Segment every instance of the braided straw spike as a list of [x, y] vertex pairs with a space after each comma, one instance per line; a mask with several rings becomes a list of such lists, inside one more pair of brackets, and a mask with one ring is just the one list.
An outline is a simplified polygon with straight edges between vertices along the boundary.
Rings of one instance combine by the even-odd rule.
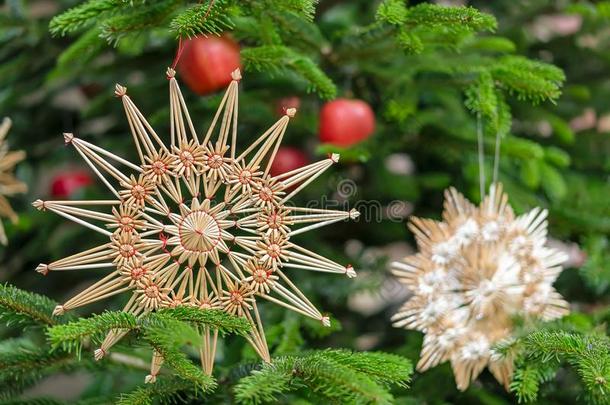
[[[6, 197], [16, 194], [26, 192], [27, 186], [14, 177], [13, 172], [15, 165], [25, 158], [25, 153], [22, 151], [17, 151], [9, 152], [5, 140], [12, 123], [8, 117], [5, 117], [0, 125], [0, 217], [7, 217], [11, 222], [16, 223], [18, 219], [17, 215], [11, 207]], [[7, 246], [8, 242], [2, 222], [0, 220], [0, 243]]]

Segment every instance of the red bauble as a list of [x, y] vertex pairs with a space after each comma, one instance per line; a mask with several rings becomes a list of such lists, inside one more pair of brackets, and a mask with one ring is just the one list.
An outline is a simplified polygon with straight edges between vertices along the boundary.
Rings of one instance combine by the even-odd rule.
[[87, 171], [77, 170], [76, 171], [64, 172], [59, 173], [53, 177], [51, 185], [51, 193], [53, 197], [59, 198], [63, 198], [71, 196], [76, 191], [84, 187], [92, 184], [93, 180]]
[[302, 167], [309, 163], [307, 156], [304, 152], [297, 148], [286, 146], [279, 148], [270, 169], [270, 173], [273, 177]]
[[375, 125], [375, 116], [370, 106], [365, 102], [361, 100], [351, 99], [339, 99], [326, 103], [322, 108], [320, 114], [319, 139], [323, 142], [345, 147], [355, 144], [364, 140], [371, 136], [374, 131]]
[[226, 87], [232, 80], [231, 74], [235, 69], [240, 68], [240, 62], [239, 45], [231, 39], [227, 37], [212, 37], [197, 37], [184, 41], [184, 45], [178, 68], [182, 79], [192, 91], [200, 95], [207, 94]]
[[276, 106], [276, 113], [280, 116], [285, 115], [288, 108], [294, 108], [298, 110], [300, 107], [301, 101], [299, 97], [295, 96], [288, 96], [290, 97], [285, 97], [278, 100]]

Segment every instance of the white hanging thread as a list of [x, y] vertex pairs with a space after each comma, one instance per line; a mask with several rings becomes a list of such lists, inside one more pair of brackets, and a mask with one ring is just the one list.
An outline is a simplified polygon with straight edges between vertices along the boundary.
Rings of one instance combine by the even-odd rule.
[[481, 115], [479, 111], [477, 114], [477, 130], [478, 152], [479, 173], [480, 191], [481, 200], [485, 199], [485, 179], [484, 156], [483, 134], [482, 130]]
[[[482, 201], [485, 197], [485, 182], [486, 184], [484, 161], [484, 152], [483, 131], [482, 126], [481, 113], [477, 112], [477, 132], [478, 150], [479, 172], [479, 176], [481, 199]], [[497, 129], [496, 134], [494, 152], [494, 157], [492, 179], [492, 186], [498, 182], [499, 171], [501, 140], [501, 133]]]

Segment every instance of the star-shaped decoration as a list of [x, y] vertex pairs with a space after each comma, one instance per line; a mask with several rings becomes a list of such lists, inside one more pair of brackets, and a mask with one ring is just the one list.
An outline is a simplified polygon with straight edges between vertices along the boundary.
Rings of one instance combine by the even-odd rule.
[[549, 320], [561, 317], [569, 312], [569, 305], [552, 286], [562, 269], [561, 265], [567, 259], [566, 254], [546, 246], [547, 230], [547, 211], [537, 208], [516, 218], [501, 185], [493, 185], [489, 194], [478, 207], [469, 202], [453, 188], [446, 190], [443, 221], [415, 218], [408, 224], [416, 239], [419, 252], [391, 265], [394, 273], [414, 294], [393, 317], [394, 325], [426, 333], [417, 369], [422, 372], [444, 361], [451, 361], [458, 389], [465, 390], [487, 365], [498, 381], [508, 388], [513, 372], [512, 360], [498, 356], [492, 348], [498, 342], [511, 336], [514, 316], [536, 319]]
[[[106, 274], [101, 280], [56, 308], [55, 315], [124, 292], [132, 295], [124, 310], [139, 315], [164, 307], [190, 305], [205, 309], [218, 308], [247, 319], [253, 328], [248, 340], [265, 362], [270, 359], [257, 302], [260, 298], [329, 324], [329, 319], [316, 308], [290, 279], [292, 272], [313, 271], [343, 274], [350, 278], [356, 275], [352, 267], [338, 264], [298, 245], [295, 235], [337, 222], [357, 218], [358, 212], [305, 208], [288, 204], [291, 198], [339, 160], [336, 153], [323, 160], [275, 177], [270, 175], [270, 168], [290, 120], [297, 110], [291, 109], [243, 151], [237, 152], [238, 84], [241, 78], [239, 70], [233, 71], [231, 82], [207, 131], [201, 135], [196, 132], [172, 69], [167, 69], [170, 91], [170, 124], [169, 139], [164, 139], [156, 133], [129, 97], [125, 87], [116, 85], [115, 95], [122, 100], [139, 160], [132, 162], [71, 134], [64, 134], [65, 143], [75, 148], [113, 195], [113, 199], [94, 201], [35, 201], [34, 206], [41, 210], [51, 211], [104, 236], [109, 241], [83, 252], [37, 267], [39, 273], [70, 270], [82, 271], [95, 269]], [[204, 333], [200, 349], [204, 371], [211, 374], [218, 332], [207, 328]], [[95, 355], [98, 360], [125, 334], [119, 330], [110, 332]], [[155, 353], [148, 381], [153, 382], [163, 359]]]

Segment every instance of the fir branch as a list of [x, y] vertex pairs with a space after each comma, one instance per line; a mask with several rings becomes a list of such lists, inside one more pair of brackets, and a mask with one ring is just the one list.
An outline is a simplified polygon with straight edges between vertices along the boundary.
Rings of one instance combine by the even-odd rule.
[[424, 45], [420, 37], [416, 35], [408, 30], [403, 29], [398, 32], [396, 37], [396, 41], [400, 48], [404, 50], [407, 54], [418, 54], [422, 52], [424, 48]]
[[243, 49], [241, 52], [242, 61], [247, 69], [251, 69], [259, 71], [276, 72], [283, 70], [287, 70], [296, 74], [307, 82], [310, 90], [315, 91], [321, 97], [325, 99], [332, 99], [336, 94], [336, 87], [328, 76], [325, 75], [311, 59], [298, 53], [287, 47], [281, 46], [262, 46]]
[[565, 361], [573, 367], [582, 380], [588, 400], [595, 404], [605, 404], [610, 400], [608, 396], [610, 387], [610, 338], [597, 334], [582, 334], [557, 330], [538, 330], [521, 338], [522, 352], [519, 356], [515, 378], [510, 388], [517, 394], [520, 401], [530, 401], [536, 399], [539, 384], [552, 378], [554, 371], [561, 361]]
[[57, 304], [44, 296], [24, 291], [8, 284], [0, 284], [0, 320], [4, 322], [8, 325], [36, 325], [43, 326], [56, 324], [56, 320], [50, 315]]
[[164, 315], [154, 314], [147, 318], [146, 326], [143, 329], [143, 338], [164, 358], [164, 363], [171, 367], [179, 377], [190, 382], [204, 392], [210, 391], [216, 387], [216, 383], [213, 377], [207, 375], [198, 367], [189, 360], [184, 353], [180, 351], [179, 345], [185, 337], [189, 340], [198, 342], [200, 339], [199, 335], [190, 326], [183, 322], [171, 318], [166, 314]]
[[189, 381], [173, 378], [165, 378], [157, 381], [155, 384], [150, 384], [140, 387], [129, 393], [120, 395], [119, 399], [116, 402], [117, 405], [152, 405], [155, 401], [163, 403], [174, 402], [180, 399], [185, 392], [192, 393], [197, 393], [193, 384]]
[[[265, 402], [276, 401], [279, 395], [303, 388], [327, 402], [348, 403], [372, 403], [383, 404], [392, 402], [392, 395], [378, 383], [403, 385], [412, 370], [409, 361], [403, 361], [400, 367], [398, 357], [376, 353], [370, 354], [352, 354], [347, 351], [329, 351], [312, 352], [297, 356], [286, 356], [277, 358], [270, 364], [264, 364], [260, 370], [253, 371], [251, 375], [240, 380], [235, 389], [236, 397], [239, 403], [257, 404]], [[392, 364], [387, 371], [382, 371], [385, 362], [389, 360]]]
[[489, 31], [494, 31], [497, 27], [497, 22], [493, 16], [482, 12], [472, 7], [449, 7], [426, 3], [422, 3], [408, 9], [408, 11], [403, 23], [413, 27], [422, 27], [445, 28], [452, 26], [458, 27], [461, 29], [474, 32]]
[[137, 321], [135, 316], [129, 313], [114, 311], [106, 311], [104, 313], [87, 318], [83, 318], [63, 325], [59, 325], [52, 327], [47, 330], [47, 338], [54, 349], [60, 347], [67, 351], [75, 350], [79, 353], [82, 346], [82, 342], [86, 339], [92, 339], [97, 342], [107, 331], [114, 329], [122, 329], [133, 330], [137, 328]]
[[50, 32], [54, 35], [64, 35], [70, 32], [73, 32], [90, 23], [99, 19], [101, 14], [105, 13], [130, 4], [129, 0], [90, 0], [73, 8], [68, 10], [61, 14], [54, 17], [49, 24]]
[[224, 334], [238, 334], [243, 336], [247, 335], [251, 328], [250, 324], [245, 318], [241, 317], [232, 316], [221, 310], [202, 310], [194, 307], [180, 306], [181, 307], [163, 309], [157, 312], [158, 315], [165, 316], [177, 320], [201, 326], [207, 326], [213, 329], [217, 329]]
[[284, 41], [292, 46], [302, 49], [308, 49], [314, 51], [318, 51], [324, 47], [328, 42], [316, 24], [293, 12], [280, 10], [271, 9], [266, 14], [273, 25], [279, 32]]
[[179, 0], [160, 0], [160, 1], [141, 8], [135, 8], [129, 12], [125, 11], [121, 13], [106, 19], [99, 25], [101, 33], [101, 37], [105, 39], [110, 43], [119, 41], [126, 34], [140, 32], [157, 27], [162, 22], [179, 6]]
[[315, 8], [319, 0], [284, 0], [278, 1], [276, 0], [266, 1], [269, 6], [275, 8], [276, 10], [288, 12], [295, 13], [303, 17], [309, 21], [313, 21], [315, 13]]
[[411, 362], [407, 359], [397, 355], [380, 352], [354, 352], [347, 350], [329, 350], [325, 352], [325, 356], [345, 366], [349, 367], [367, 375], [382, 384], [393, 385], [397, 385], [403, 387], [407, 387], [413, 372], [413, 367]]
[[408, 15], [408, 11], [404, 0], [384, 0], [379, 6], [376, 12], [376, 16], [375, 17], [377, 22], [390, 24], [391, 25], [401, 25], [405, 23]]
[[179, 13], [170, 23], [170, 30], [174, 32], [177, 37], [188, 38], [194, 37], [198, 35], [221, 35], [223, 31], [232, 30], [235, 25], [230, 16], [230, 12], [226, 1], [215, 0], [210, 9], [210, 0], [195, 5]]
[[560, 90], [562, 85], [565, 80], [565, 76], [561, 69], [549, 64], [530, 60], [519, 56], [506, 56], [501, 58], [490, 68], [490, 72], [497, 81], [512, 94], [516, 95], [519, 100], [528, 100], [534, 103], [538, 103], [546, 100], [554, 102], [561, 94]]

